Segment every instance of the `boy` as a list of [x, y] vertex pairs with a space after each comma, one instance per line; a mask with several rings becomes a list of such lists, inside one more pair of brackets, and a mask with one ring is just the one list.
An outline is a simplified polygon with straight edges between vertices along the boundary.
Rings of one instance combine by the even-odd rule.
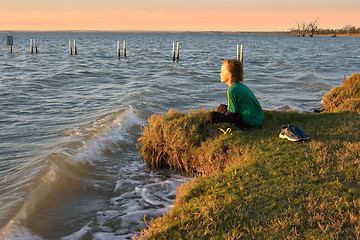
[[212, 123], [219, 123], [223, 122], [235, 124], [241, 128], [249, 128], [255, 126], [260, 125], [264, 119], [264, 115], [262, 107], [253, 93], [246, 85], [242, 83], [244, 81], [243, 74], [243, 66], [241, 62], [237, 60], [228, 59], [223, 62], [220, 75], [221, 79], [221, 82], [227, 83], [229, 87], [227, 93], [228, 105], [220, 105], [217, 110], [217, 112], [209, 112], [206, 117], [207, 122]]

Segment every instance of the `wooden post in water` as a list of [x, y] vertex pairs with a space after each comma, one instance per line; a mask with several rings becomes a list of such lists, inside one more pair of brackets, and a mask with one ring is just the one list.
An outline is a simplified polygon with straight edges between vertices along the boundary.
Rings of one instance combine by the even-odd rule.
[[126, 50], [125, 39], [123, 42], [123, 56], [126, 60]]
[[241, 44], [241, 49], [240, 58], [240, 62], [243, 62], [243, 44]]
[[241, 43], [241, 49], [239, 52], [239, 44], [237, 44], [237, 60], [241, 62], [243, 62], [243, 46]]
[[239, 44], [237, 44], [237, 60], [239, 61], [240, 60], [239, 49]]
[[175, 60], [175, 42], [173, 42], [173, 46], [172, 57], [174, 63]]
[[75, 39], [73, 40], [74, 46], [74, 54], [77, 55], [77, 51]]
[[38, 50], [36, 44], [35, 39], [33, 39], [34, 47], [36, 55], [38, 52]]
[[8, 45], [10, 49], [10, 53], [12, 53], [13, 38], [13, 36], [12, 35], [8, 35], [7, 38], [7, 45]]
[[30, 52], [32, 55], [33, 51], [33, 39], [30, 39]]
[[120, 43], [118, 39], [117, 44], [117, 56], [120, 61]]
[[71, 44], [71, 40], [69, 40], [69, 50], [71, 56], [72, 54], [72, 49]]
[[176, 60], [179, 61], [179, 42], [177, 42], [177, 49]]

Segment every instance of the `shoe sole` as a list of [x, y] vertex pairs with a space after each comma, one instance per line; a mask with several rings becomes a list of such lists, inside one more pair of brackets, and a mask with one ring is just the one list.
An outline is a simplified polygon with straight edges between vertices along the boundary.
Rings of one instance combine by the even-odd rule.
[[294, 142], [302, 140], [300, 139], [294, 139], [289, 137], [285, 135], [279, 134], [279, 138], [288, 140]]

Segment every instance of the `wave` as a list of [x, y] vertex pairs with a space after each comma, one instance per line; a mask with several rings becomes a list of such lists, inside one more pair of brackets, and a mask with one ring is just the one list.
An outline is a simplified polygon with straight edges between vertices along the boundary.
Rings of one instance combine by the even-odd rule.
[[[133, 126], [138, 126], [142, 124], [142, 122], [135, 114], [133, 108], [130, 107], [128, 110], [118, 113], [111, 113], [102, 117], [91, 125], [84, 128], [75, 127], [77, 128], [68, 129], [63, 132], [64, 135], [81, 137], [82, 141], [81, 143], [77, 142], [71, 142], [67, 152], [62, 152], [72, 160], [74, 164], [88, 164], [95, 166], [97, 162], [102, 162], [107, 161], [107, 156], [113, 154], [126, 146], [131, 144], [133, 140], [129, 139], [132, 132], [128, 130]], [[76, 149], [70, 147], [74, 145], [82, 145], [75, 148]]]
[[142, 122], [136, 115], [133, 108], [129, 107], [127, 110], [108, 114], [100, 118], [89, 126], [82, 128], [76, 128], [68, 129], [63, 132], [64, 137], [72, 140], [54, 148], [52, 153], [44, 159], [45, 166], [43, 170], [34, 181], [32, 186], [23, 203], [13, 215], [12, 219], [0, 230], [0, 238], [11, 239], [42, 239], [37, 233], [42, 233], [43, 229], [50, 230], [58, 224], [52, 216], [54, 209], [61, 208], [62, 201], [68, 196], [82, 188], [83, 182], [88, 176], [89, 171], [98, 165], [96, 164], [106, 162], [110, 156], [120, 151], [134, 141], [131, 135], [133, 127], [139, 128], [139, 126]]

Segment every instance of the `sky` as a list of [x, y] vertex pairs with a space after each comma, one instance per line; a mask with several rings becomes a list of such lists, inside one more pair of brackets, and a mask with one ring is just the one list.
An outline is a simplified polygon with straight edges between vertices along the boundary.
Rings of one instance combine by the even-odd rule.
[[0, 0], [0, 31], [32, 30], [30, 31], [87, 30], [114, 31], [240, 31], [286, 31], [297, 26], [297, 22], [313, 22], [317, 19], [319, 28], [330, 28], [337, 29], [349, 25], [360, 27], [360, 0], [354, 0], [217, 0], [122, 0]]

